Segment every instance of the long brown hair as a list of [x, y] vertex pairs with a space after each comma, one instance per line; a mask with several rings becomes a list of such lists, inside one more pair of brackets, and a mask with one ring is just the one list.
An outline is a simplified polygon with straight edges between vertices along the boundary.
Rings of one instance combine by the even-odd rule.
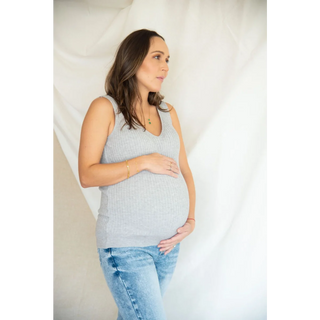
[[[137, 100], [143, 101], [142, 100], [138, 87], [136, 76], [135, 77], [137, 71], [143, 62], [150, 48], [150, 41], [152, 37], [159, 37], [165, 39], [155, 31], [144, 29], [134, 31], [130, 34], [122, 41], [117, 50], [115, 60], [106, 78], [105, 85], [106, 93], [115, 99], [119, 107], [118, 115], [121, 111], [130, 130], [132, 128], [136, 129], [135, 124], [142, 127], [147, 130], [138, 118], [133, 105]], [[170, 112], [159, 106], [164, 96], [157, 92], [149, 92], [148, 99], [148, 103], [155, 106], [159, 110], [165, 112]]]

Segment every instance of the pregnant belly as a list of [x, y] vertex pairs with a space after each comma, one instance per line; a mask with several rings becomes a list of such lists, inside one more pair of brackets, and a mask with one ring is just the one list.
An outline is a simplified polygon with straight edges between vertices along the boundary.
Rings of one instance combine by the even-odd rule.
[[147, 171], [144, 171], [128, 179], [107, 188], [107, 206], [108, 210], [104, 214], [109, 217], [107, 229], [109, 233], [119, 232], [125, 236], [133, 234], [141, 236], [158, 235], [163, 239], [172, 237], [176, 233], [178, 228], [184, 225], [187, 219], [189, 212], [189, 196], [186, 183], [181, 173], [177, 178], [166, 175], [154, 174]]

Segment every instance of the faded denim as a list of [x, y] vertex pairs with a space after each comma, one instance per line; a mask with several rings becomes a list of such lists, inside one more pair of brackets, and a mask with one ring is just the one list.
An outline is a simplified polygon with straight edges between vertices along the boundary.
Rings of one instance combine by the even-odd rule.
[[107, 248], [108, 249], [98, 248], [100, 262], [106, 281], [116, 303], [118, 308], [118, 316], [117, 320], [132, 320], [136, 319], [143, 320], [167, 320], [162, 298], [167, 289], [173, 275], [176, 265], [180, 248], [180, 242], [166, 255], [164, 255], [164, 251], [160, 252], [158, 246]]

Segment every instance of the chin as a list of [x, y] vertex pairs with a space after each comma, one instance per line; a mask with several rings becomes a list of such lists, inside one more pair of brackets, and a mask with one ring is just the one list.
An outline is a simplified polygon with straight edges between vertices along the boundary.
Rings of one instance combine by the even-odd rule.
[[155, 88], [151, 91], [154, 92], [159, 92], [161, 89], [161, 87], [157, 87], [159, 88]]

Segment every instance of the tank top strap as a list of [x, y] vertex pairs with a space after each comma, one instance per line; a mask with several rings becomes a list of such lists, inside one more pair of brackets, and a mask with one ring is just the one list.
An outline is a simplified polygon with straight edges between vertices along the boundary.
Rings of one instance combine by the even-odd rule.
[[[161, 112], [162, 118], [163, 120], [165, 125], [172, 125], [172, 121], [171, 117], [170, 112], [165, 112], [159, 111], [159, 115]], [[160, 104], [161, 108], [166, 110], [170, 110], [169, 109], [167, 105], [163, 100]]]
[[164, 109], [168, 110], [168, 108], [167, 104], [163, 101], [161, 101], [160, 106]]

